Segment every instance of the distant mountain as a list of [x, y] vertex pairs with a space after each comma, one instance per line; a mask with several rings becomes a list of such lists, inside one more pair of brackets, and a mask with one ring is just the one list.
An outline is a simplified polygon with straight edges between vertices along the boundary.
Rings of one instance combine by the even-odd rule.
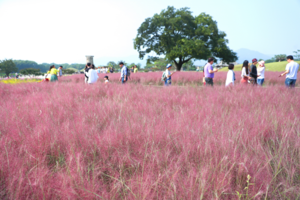
[[238, 58], [237, 63], [241, 64], [245, 61], [243, 60], [248, 60], [250, 63], [253, 58], [259, 59], [257, 60], [261, 59], [265, 60], [273, 58], [272, 57], [272, 56], [261, 53], [260, 52], [247, 49], [241, 48], [243, 49], [240, 49], [236, 51]]

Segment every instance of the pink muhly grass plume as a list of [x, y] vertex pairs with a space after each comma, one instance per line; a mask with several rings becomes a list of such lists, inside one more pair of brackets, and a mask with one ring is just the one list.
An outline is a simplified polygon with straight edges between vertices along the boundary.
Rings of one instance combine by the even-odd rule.
[[[0, 84], [0, 156], [1, 160], [0, 177], [0, 199], [238, 199], [237, 191], [245, 198], [294, 199], [298, 197], [300, 185], [299, 176], [300, 168], [299, 161], [300, 155], [298, 150], [300, 146], [299, 134], [300, 126], [300, 89], [287, 90], [283, 85], [284, 79], [277, 78], [271, 72], [265, 73], [270, 77], [265, 88], [239, 85], [240, 74], [236, 71], [237, 83], [233, 88], [224, 88], [226, 73], [216, 73], [214, 88], [202, 87], [202, 73], [180, 72], [173, 77], [173, 87], [155, 87], [162, 85], [160, 72], [144, 73], [132, 74], [132, 80], [122, 86], [118, 81], [119, 73], [109, 75], [111, 83], [105, 86], [101, 78], [93, 85], [85, 85], [82, 75], [61, 77], [57, 83], [31, 83], [15, 85]], [[250, 185], [246, 184], [250, 174]]]

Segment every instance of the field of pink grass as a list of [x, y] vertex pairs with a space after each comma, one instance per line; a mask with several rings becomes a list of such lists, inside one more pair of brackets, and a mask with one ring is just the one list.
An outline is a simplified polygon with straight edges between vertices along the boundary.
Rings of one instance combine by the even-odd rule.
[[131, 75], [134, 81], [126, 85], [117, 84], [118, 73], [111, 75], [111, 84], [103, 85], [102, 78], [94, 85], [84, 85], [82, 75], [65, 77], [54, 83], [31, 83], [14, 85], [0, 84], [0, 161], [0, 199], [222, 199], [300, 199], [300, 89], [288, 89], [283, 86], [284, 80], [274, 78], [275, 84], [269, 84], [264, 88], [239, 85], [229, 88], [224, 87], [225, 78], [219, 73], [217, 77], [223, 83], [214, 87], [195, 87], [202, 82], [198, 78], [199, 73], [180, 72], [181, 76], [174, 76], [174, 84], [191, 86], [152, 87], [144, 84], [159, 84], [156, 79], [161, 77], [159, 73], [146, 73], [140, 76]]

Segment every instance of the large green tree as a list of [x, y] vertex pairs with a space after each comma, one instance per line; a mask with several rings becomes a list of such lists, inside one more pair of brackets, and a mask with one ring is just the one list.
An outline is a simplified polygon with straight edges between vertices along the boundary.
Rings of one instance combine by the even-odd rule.
[[6, 60], [0, 61], [0, 65], [1, 73], [5, 73], [7, 77], [8, 76], [9, 76], [10, 73], [17, 72], [18, 70], [18, 69], [12, 59], [4, 59]]
[[274, 59], [278, 62], [285, 60], [287, 56], [286, 54], [278, 54], [280, 55], [276, 55], [275, 54]]
[[[138, 30], [138, 33], [134, 41], [134, 48], [139, 52], [139, 56], [142, 60], [146, 54], [153, 52], [157, 55], [164, 55], [167, 60], [173, 60], [177, 70], [180, 70], [183, 64], [188, 62], [193, 59], [203, 59], [205, 60], [210, 57], [218, 58], [226, 62], [232, 62], [237, 60], [237, 56], [227, 45], [228, 41], [224, 32], [218, 30], [217, 22], [212, 19], [212, 17], [207, 14], [203, 13], [197, 16], [193, 16], [189, 8], [182, 8], [178, 10], [173, 7], [169, 7], [159, 14], [155, 14], [152, 18], [147, 18], [141, 25]], [[158, 57], [148, 57], [147, 62], [156, 60]]]

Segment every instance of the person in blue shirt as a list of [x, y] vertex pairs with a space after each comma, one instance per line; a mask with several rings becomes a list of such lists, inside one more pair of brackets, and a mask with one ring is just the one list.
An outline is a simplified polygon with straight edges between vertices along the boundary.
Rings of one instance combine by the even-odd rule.
[[285, 83], [286, 87], [295, 87], [295, 85], [297, 78], [297, 74], [299, 70], [299, 64], [295, 62], [293, 56], [289, 55], [291, 56], [287, 56], [288, 65], [287, 63], [286, 67], [286, 71], [279, 76], [280, 77], [286, 75], [286, 78]]
[[126, 83], [127, 79], [128, 79], [127, 74], [127, 68], [122, 61], [121, 63], [120, 61], [119, 65], [121, 69], [121, 76], [119, 80], [120, 82], [121, 80], [122, 84]]

